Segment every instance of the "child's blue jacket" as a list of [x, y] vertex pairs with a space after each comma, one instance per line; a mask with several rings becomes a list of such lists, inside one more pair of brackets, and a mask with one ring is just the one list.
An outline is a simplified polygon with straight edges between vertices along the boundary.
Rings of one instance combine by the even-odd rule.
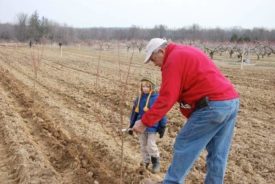
[[[141, 119], [144, 113], [144, 106], [145, 108], [147, 98], [149, 94], [142, 94], [140, 101], [139, 108], [139, 113], [135, 112], [135, 109], [138, 103], [138, 97], [135, 99], [130, 118], [130, 127], [133, 127], [136, 121]], [[153, 127], [147, 127], [146, 131], [149, 132], [157, 132], [159, 127], [163, 127], [166, 126], [167, 121], [167, 117], [165, 115], [159, 122], [155, 123]], [[150, 109], [156, 100], [158, 96], [158, 93], [152, 93], [150, 98], [148, 108]]]

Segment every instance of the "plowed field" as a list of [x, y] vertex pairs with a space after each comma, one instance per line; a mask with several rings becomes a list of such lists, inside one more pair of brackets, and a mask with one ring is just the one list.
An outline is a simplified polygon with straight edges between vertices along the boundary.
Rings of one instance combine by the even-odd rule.
[[[161, 173], [154, 175], [140, 166], [141, 159], [137, 137], [121, 133], [120, 129], [128, 127], [128, 120], [133, 100], [138, 93], [139, 81], [142, 74], [146, 72], [153, 72], [160, 83], [160, 70], [152, 65], [143, 65], [143, 53], [121, 50], [109, 50], [101, 51], [90, 48], [81, 48], [67, 47], [63, 49], [63, 54], [61, 58], [58, 48], [50, 47], [44, 47], [41, 61], [37, 63], [37, 77], [32, 66], [35, 60], [31, 55], [35, 56], [39, 54], [37, 48], [30, 49], [26, 47], [0, 47], [0, 175], [0, 183], [8, 184], [19, 183], [73, 183], [77, 184], [88, 183], [112, 184], [121, 183], [139, 183], [144, 177], [162, 178], [169, 165], [172, 155], [172, 145], [177, 132], [184, 124], [186, 120], [181, 115], [176, 104], [168, 114], [169, 123], [167, 132], [163, 139], [159, 139], [158, 143], [161, 153]], [[275, 183], [275, 60], [274, 56], [259, 61], [255, 61], [255, 65], [245, 65], [243, 70], [240, 69], [240, 64], [232, 60], [224, 62], [222, 57], [216, 59], [216, 63], [226, 76], [233, 82], [240, 94], [241, 100], [241, 105], [224, 183], [231, 184], [251, 183], [260, 184]], [[202, 183], [206, 171], [205, 162], [206, 152], [203, 152], [186, 179], [186, 183]]]

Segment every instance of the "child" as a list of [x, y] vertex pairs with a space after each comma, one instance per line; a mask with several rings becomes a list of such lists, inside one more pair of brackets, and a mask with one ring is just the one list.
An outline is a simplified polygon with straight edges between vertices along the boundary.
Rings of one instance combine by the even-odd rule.
[[[156, 144], [156, 134], [158, 131], [160, 138], [162, 138], [164, 134], [167, 121], [167, 119], [165, 115], [163, 118], [152, 127], [148, 127], [145, 132], [139, 135], [139, 138], [141, 147], [141, 151], [144, 165], [145, 165], [147, 169], [151, 161], [152, 163], [152, 173], [156, 173], [160, 171], [160, 156], [158, 148]], [[150, 78], [143, 78], [141, 81], [140, 91], [140, 95], [139, 96], [134, 102], [134, 103], [130, 119], [130, 128], [132, 128], [137, 120], [141, 119], [144, 113], [149, 110], [149, 109], [153, 104], [156, 100], [158, 96], [158, 93], [153, 89], [155, 89], [155, 85]], [[132, 131], [129, 131], [129, 134], [132, 134]]]

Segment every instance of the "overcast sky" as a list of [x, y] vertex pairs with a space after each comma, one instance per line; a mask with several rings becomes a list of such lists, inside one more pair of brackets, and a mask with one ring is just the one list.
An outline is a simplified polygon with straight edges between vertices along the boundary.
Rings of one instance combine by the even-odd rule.
[[24, 13], [31, 15], [36, 9], [40, 17], [44, 17], [62, 24], [66, 23], [67, 25], [75, 27], [129, 27], [133, 25], [139, 26], [145, 28], [151, 28], [157, 25], [162, 24], [172, 28], [178, 28], [197, 24], [204, 28], [213, 28], [217, 27], [224, 28], [240, 27], [245, 28], [262, 27], [271, 29], [275, 29], [275, 0], [0, 0], [0, 23], [4, 23], [8, 22], [12, 23], [16, 23], [16, 15], [19, 13]]

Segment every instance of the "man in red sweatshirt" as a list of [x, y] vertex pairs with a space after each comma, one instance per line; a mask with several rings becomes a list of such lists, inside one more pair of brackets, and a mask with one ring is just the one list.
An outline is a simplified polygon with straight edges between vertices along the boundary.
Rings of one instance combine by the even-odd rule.
[[151, 39], [146, 48], [146, 56], [145, 63], [152, 62], [161, 68], [162, 76], [162, 81], [158, 99], [151, 108], [144, 115], [141, 120], [137, 121], [132, 129], [137, 133], [142, 133], [147, 127], [151, 127], [163, 117], [172, 107], [177, 102], [179, 103], [181, 112], [188, 119], [185, 125], [178, 134], [174, 146], [173, 159], [162, 183], [167, 184], [182, 184], [189, 171], [203, 149], [206, 149], [208, 153], [207, 158], [207, 172], [205, 180], [205, 184], [222, 184], [224, 176], [230, 147], [239, 106], [239, 96], [230, 81], [226, 78], [223, 75], [208, 56], [198, 49], [190, 46], [168, 43], [166, 40], [158, 38]]

